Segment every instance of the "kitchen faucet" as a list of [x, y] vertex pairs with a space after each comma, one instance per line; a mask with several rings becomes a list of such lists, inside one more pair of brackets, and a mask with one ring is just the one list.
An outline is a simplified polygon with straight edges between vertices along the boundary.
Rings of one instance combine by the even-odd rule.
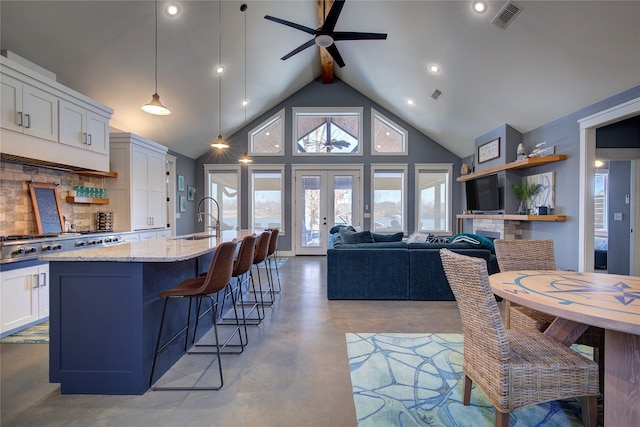
[[[207, 226], [207, 227], [215, 229], [215, 237], [221, 237], [221, 224], [219, 219], [220, 217], [220, 207], [218, 203], [214, 198], [210, 197], [205, 197], [200, 200], [198, 204], [197, 215], [197, 222], [203, 222], [204, 215], [208, 216], [214, 221], [215, 225], [213, 226]], [[211, 213], [207, 213], [206, 210], [202, 211], [200, 210], [203, 202], [207, 199], [212, 200], [215, 204], [217, 208], [217, 217], [212, 215]]]

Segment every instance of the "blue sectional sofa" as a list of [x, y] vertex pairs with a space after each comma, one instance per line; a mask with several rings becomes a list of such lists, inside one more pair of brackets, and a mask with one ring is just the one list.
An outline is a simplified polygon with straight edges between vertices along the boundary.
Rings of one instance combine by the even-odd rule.
[[487, 262], [489, 274], [497, 272], [498, 268], [495, 256], [490, 249], [481, 249], [467, 243], [425, 243], [381, 242], [375, 243], [338, 244], [327, 250], [327, 299], [345, 299], [416, 300], [442, 300], [453, 301], [454, 297], [444, 273], [439, 254], [440, 248], [447, 248], [458, 253], [483, 259]]

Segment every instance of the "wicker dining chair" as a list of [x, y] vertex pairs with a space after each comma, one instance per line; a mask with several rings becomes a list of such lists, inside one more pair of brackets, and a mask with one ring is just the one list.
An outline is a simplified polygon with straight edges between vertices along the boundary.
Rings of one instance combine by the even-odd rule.
[[[514, 240], [498, 239], [493, 242], [500, 271], [533, 270], [556, 270], [553, 240]], [[535, 329], [543, 333], [554, 320], [555, 316], [513, 303], [506, 299], [505, 312], [505, 324], [508, 329], [523, 330], [530, 330]], [[600, 361], [604, 361], [604, 329], [591, 326], [577, 339], [576, 343], [593, 347], [597, 349], [596, 358]]]
[[506, 330], [494, 296], [491, 290], [485, 261], [457, 254], [442, 248], [440, 254], [445, 273], [458, 304], [462, 320], [464, 339], [463, 364], [464, 381], [463, 388], [463, 405], [468, 406], [470, 402], [472, 384], [479, 386], [496, 409], [495, 426], [507, 427], [509, 423], [509, 413], [519, 408], [544, 402], [582, 396], [582, 416], [584, 426], [597, 426], [597, 397], [599, 393], [598, 364], [536, 330], [528, 331]]

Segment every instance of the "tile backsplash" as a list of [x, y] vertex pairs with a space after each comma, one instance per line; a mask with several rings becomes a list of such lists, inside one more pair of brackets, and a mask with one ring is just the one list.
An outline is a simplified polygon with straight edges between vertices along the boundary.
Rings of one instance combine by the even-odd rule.
[[42, 167], [9, 162], [2, 160], [0, 164], [0, 235], [33, 234], [38, 234], [36, 220], [28, 186], [28, 181], [57, 184], [58, 201], [63, 214], [75, 227], [79, 231], [95, 229], [95, 219], [97, 211], [109, 211], [108, 205], [68, 203], [65, 199], [69, 192], [74, 186], [97, 187], [104, 187], [104, 178], [100, 178], [83, 176], [70, 172]]

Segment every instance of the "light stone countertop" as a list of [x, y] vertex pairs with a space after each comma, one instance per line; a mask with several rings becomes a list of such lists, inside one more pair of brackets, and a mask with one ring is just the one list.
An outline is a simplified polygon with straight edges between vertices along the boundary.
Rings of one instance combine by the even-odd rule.
[[[57, 261], [72, 261], [133, 262], [172, 262], [192, 259], [213, 251], [219, 243], [218, 239], [204, 233], [197, 233], [191, 235], [127, 243], [121, 243], [109, 246], [86, 248], [58, 253], [44, 255], [39, 257], [40, 260], [52, 262]], [[238, 232], [238, 238], [247, 233]], [[229, 242], [232, 239], [226, 238]]]

